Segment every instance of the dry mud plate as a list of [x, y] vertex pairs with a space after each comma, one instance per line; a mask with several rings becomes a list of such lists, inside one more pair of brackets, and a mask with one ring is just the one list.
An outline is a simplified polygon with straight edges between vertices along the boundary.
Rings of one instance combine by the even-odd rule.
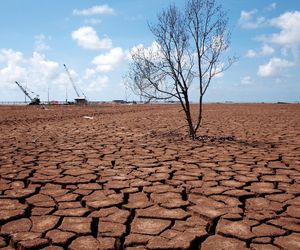
[[183, 114], [177, 105], [90, 106], [86, 107], [67, 106], [42, 108], [36, 107], [0, 107], [0, 249], [46, 249], [50, 250], [69, 249], [126, 249], [130, 250], [151, 249], [262, 249], [270, 250], [283, 249], [300, 250], [300, 105], [285, 105], [273, 104], [249, 105], [205, 105], [205, 120], [200, 133], [205, 136], [203, 141], [192, 141], [185, 137]]

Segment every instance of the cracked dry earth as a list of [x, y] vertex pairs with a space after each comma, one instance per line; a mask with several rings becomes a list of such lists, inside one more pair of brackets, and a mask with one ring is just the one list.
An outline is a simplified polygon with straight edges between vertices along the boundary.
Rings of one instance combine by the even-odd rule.
[[[65, 106], [42, 109], [37, 107], [0, 107], [0, 249], [45, 249], [49, 250], [70, 249], [126, 249], [130, 250], [151, 249], [262, 249], [266, 250], [287, 249], [300, 249], [300, 105], [258, 104], [237, 105], [207, 104], [205, 108], [205, 120], [201, 132], [207, 139], [200, 141], [192, 141], [185, 136], [184, 121], [178, 105], [89, 106], [85, 107]], [[91, 116], [95, 119], [86, 119], [82, 117]]]

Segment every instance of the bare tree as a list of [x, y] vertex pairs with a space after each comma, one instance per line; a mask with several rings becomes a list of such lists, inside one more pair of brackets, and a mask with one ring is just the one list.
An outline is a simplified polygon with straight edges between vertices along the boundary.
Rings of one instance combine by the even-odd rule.
[[[155, 37], [155, 41], [150, 48], [145, 48], [141, 45], [134, 48], [131, 53], [132, 61], [128, 75], [131, 89], [137, 94], [150, 101], [154, 99], [167, 100], [171, 98], [178, 99], [184, 111], [188, 126], [189, 135], [194, 139], [197, 137], [197, 131], [201, 125], [203, 112], [203, 98], [213, 78], [231, 66], [236, 58], [227, 58], [225, 59], [221, 57], [228, 48], [230, 43], [230, 34], [227, 29], [228, 23], [227, 16], [220, 5], [217, 4], [215, 0], [188, 0], [183, 12], [174, 5], [171, 5], [159, 14], [157, 23], [153, 25], [149, 25], [151, 31]], [[199, 103], [197, 116], [193, 117], [191, 111], [190, 98], [191, 88], [192, 84], [196, 84], [199, 98]]]

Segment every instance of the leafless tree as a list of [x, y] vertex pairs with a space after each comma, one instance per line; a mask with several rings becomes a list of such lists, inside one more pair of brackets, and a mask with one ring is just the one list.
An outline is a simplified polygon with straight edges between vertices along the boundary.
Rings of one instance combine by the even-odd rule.
[[[156, 24], [148, 25], [155, 38], [155, 41], [150, 48], [145, 48], [141, 45], [137, 46], [131, 51], [132, 61], [128, 76], [131, 89], [137, 94], [150, 101], [154, 99], [159, 100], [167, 100], [171, 98], [178, 99], [184, 111], [188, 126], [189, 135], [194, 139], [197, 137], [197, 131], [201, 125], [203, 113], [203, 98], [213, 78], [231, 66], [236, 58], [223, 58], [223, 54], [227, 51], [230, 43], [230, 34], [228, 31], [228, 22], [226, 13], [223, 11], [221, 6], [217, 4], [215, 0], [188, 0], [184, 10], [180, 10], [176, 5], [171, 5], [160, 13]], [[194, 118], [191, 112], [190, 96], [192, 84], [196, 84], [196, 90], [200, 99], [197, 114]]]

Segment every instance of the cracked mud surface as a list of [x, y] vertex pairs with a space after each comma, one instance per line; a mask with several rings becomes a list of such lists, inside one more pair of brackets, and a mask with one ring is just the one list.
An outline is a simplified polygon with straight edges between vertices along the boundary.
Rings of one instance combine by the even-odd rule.
[[[130, 250], [153, 249], [300, 249], [300, 105], [257, 104], [233, 105], [210, 104], [205, 106], [205, 119], [201, 133], [206, 139], [202, 141], [192, 141], [185, 137], [184, 121], [178, 105], [150, 105], [77, 107], [73, 106], [41, 108], [33, 107], [0, 107], [0, 249], [46, 249], [50, 250], [69, 249], [126, 249]], [[91, 116], [95, 119], [84, 119], [83, 116]]]

